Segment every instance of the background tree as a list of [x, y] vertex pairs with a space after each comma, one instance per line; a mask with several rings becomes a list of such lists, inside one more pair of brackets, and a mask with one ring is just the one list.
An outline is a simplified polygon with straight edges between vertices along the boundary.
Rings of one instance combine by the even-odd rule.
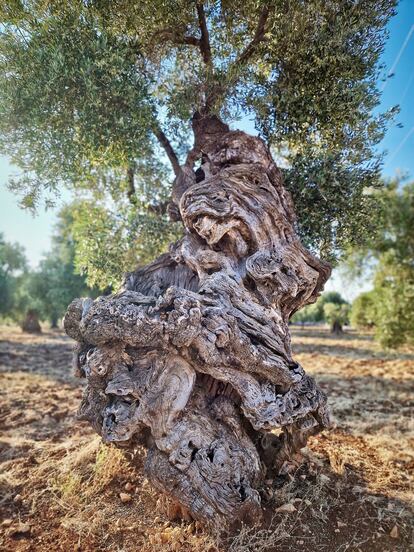
[[20, 325], [23, 331], [31, 333], [37, 333], [41, 332], [41, 328], [38, 317], [38, 312], [34, 306], [32, 298], [26, 292], [27, 283], [30, 277], [28, 269], [27, 262], [23, 248], [17, 243], [13, 244], [6, 242], [2, 234], [0, 234], [0, 314], [6, 319], [17, 321]]
[[[339, 292], [333, 291], [323, 293], [316, 303], [306, 306], [292, 316], [292, 323], [317, 323], [326, 322], [330, 324], [332, 331], [340, 332], [343, 324], [346, 324], [347, 318], [348, 302], [341, 296]], [[334, 321], [338, 321], [334, 329]], [[341, 327], [339, 328], [338, 323]]]
[[17, 291], [22, 275], [27, 270], [27, 262], [24, 250], [19, 244], [7, 242], [1, 232], [0, 235], [0, 316], [5, 317], [11, 317], [16, 306], [17, 298]]
[[381, 230], [369, 240], [364, 248], [354, 249], [349, 256], [348, 263], [354, 271], [361, 270], [368, 266], [373, 270], [373, 291], [368, 295], [364, 294], [356, 299], [353, 306], [353, 319], [359, 324], [364, 322], [359, 312], [364, 304], [367, 319], [375, 326], [376, 336], [383, 346], [394, 347], [414, 340], [414, 224], [414, 183], [403, 184], [398, 180], [389, 181], [384, 190], [377, 194], [382, 205]]
[[75, 261], [74, 214], [77, 208], [74, 204], [67, 206], [60, 211], [57, 224], [52, 239], [52, 248], [40, 262], [38, 269], [29, 274], [26, 285], [26, 300], [33, 305], [42, 320], [48, 320], [53, 328], [57, 327], [59, 319], [63, 317], [68, 305], [75, 297], [84, 296], [96, 296], [96, 291], [91, 290], [86, 284], [84, 276], [76, 273]]
[[39, 300], [32, 295], [29, 289], [30, 283], [34, 273], [27, 269], [19, 277], [16, 282], [16, 285], [13, 297], [13, 306], [10, 312], [10, 317], [13, 321], [17, 322], [23, 331], [29, 333], [41, 333], [42, 329], [40, 324], [39, 313], [40, 304]]
[[375, 295], [375, 290], [362, 293], [355, 298], [352, 304], [350, 315], [350, 322], [353, 327], [360, 329], [370, 329], [374, 327], [376, 323], [377, 317], [376, 307], [378, 303], [378, 300]]
[[334, 333], [339, 334], [343, 332], [343, 326], [349, 322], [349, 305], [345, 303], [343, 304], [337, 304], [327, 302], [329, 303], [325, 303], [323, 307], [325, 320], [330, 324], [331, 332]]
[[323, 315], [323, 310], [320, 303], [321, 297], [316, 303], [306, 306], [302, 309], [293, 315], [291, 321], [293, 323], [301, 323], [302, 325], [305, 323], [320, 323], [324, 320]]

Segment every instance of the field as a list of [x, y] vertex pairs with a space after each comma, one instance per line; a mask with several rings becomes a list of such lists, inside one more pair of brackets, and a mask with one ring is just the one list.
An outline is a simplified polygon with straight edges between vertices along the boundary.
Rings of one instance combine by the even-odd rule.
[[347, 552], [406, 552], [412, 548], [413, 520], [412, 500], [414, 465], [414, 424], [413, 419], [414, 351], [405, 350], [395, 353], [383, 353], [369, 335], [350, 332], [336, 338], [323, 329], [293, 328], [293, 342], [297, 360], [314, 375], [329, 396], [335, 424], [332, 430], [312, 439], [304, 453], [305, 462], [293, 477], [281, 480], [263, 490], [266, 506], [266, 519], [261, 527], [243, 528], [231, 537], [222, 538], [209, 534], [197, 523], [169, 521], [168, 506], [151, 488], [141, 472], [145, 454], [140, 450], [131, 458], [114, 448], [104, 445], [85, 423], [76, 421], [75, 414], [82, 393], [81, 382], [71, 375], [71, 341], [60, 332], [45, 330], [41, 336], [23, 335], [18, 328], [2, 327], [0, 331], [0, 365], [1, 391], [0, 416], [0, 550], [5, 551], [168, 551], [233, 552], [266, 551]]

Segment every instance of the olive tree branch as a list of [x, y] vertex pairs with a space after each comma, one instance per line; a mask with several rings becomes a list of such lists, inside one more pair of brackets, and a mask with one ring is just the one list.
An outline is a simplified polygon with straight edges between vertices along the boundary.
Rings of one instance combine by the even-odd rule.
[[177, 34], [174, 30], [170, 29], [163, 29], [158, 31], [156, 35], [158, 39], [161, 37], [171, 41], [173, 44], [180, 45], [191, 45], [200, 48], [200, 39], [194, 36], [188, 35], [182, 34], [184, 35]]
[[210, 110], [219, 97], [219, 96], [224, 94], [229, 86], [234, 85], [237, 81], [239, 74], [238, 68], [246, 64], [246, 63], [255, 53], [259, 44], [264, 40], [266, 29], [266, 25], [270, 12], [270, 7], [265, 5], [260, 13], [256, 29], [253, 37], [251, 41], [234, 61], [228, 66], [227, 73], [229, 77], [228, 81], [223, 84], [218, 84], [213, 87], [206, 101], [206, 107], [207, 111]]
[[180, 164], [177, 156], [169, 140], [158, 124], [153, 127], [153, 132], [158, 141], [165, 151], [169, 160], [171, 164], [175, 175], [178, 176], [181, 171]]
[[206, 65], [211, 65], [212, 61], [212, 57], [211, 50], [209, 34], [203, 3], [197, 3], [196, 7], [201, 35], [199, 42], [199, 47], [204, 61]]
[[244, 65], [248, 60], [255, 52], [259, 43], [263, 41], [265, 35], [266, 25], [267, 20], [270, 12], [269, 6], [265, 6], [261, 11], [255, 33], [253, 38], [251, 41], [241, 53], [237, 59], [235, 60], [234, 65]]
[[160, 29], [157, 33], [153, 35], [152, 41], [155, 37], [159, 40], [160, 37], [170, 41], [176, 45], [189, 45], [197, 47], [200, 51], [204, 63], [208, 66], [212, 66], [212, 57], [209, 34], [203, 3], [196, 2], [196, 7], [199, 27], [201, 34], [200, 38], [192, 35], [188, 35], [171, 28]]
[[137, 199], [136, 195], [136, 191], [134, 182], [134, 178], [135, 170], [133, 165], [132, 165], [128, 167], [127, 172], [127, 185], [128, 183], [127, 194], [128, 198], [131, 205], [136, 205]]

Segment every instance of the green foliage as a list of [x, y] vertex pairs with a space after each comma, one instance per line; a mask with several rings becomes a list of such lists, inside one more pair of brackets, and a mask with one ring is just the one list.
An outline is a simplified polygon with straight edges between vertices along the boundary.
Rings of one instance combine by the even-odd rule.
[[103, 178], [109, 169], [114, 170], [127, 166], [138, 158], [151, 157], [151, 107], [147, 93], [148, 84], [136, 69], [137, 57], [137, 44], [108, 35], [97, 23], [89, 10], [82, 10], [75, 1], [72, 6], [43, 13], [21, 13], [23, 19], [16, 25], [6, 24], [1, 43], [0, 87], [2, 91], [0, 100], [2, 148], [24, 172], [19, 185], [16, 181], [13, 185], [26, 191], [25, 205], [35, 206], [41, 187], [55, 191], [64, 182], [76, 187], [90, 185]]
[[0, 234], [0, 316], [5, 317], [10, 316], [15, 308], [17, 301], [17, 291], [23, 274], [27, 268], [27, 263], [24, 250], [19, 244], [7, 242], [1, 232]]
[[133, 270], [139, 265], [148, 263], [161, 253], [167, 250], [169, 243], [178, 239], [182, 233], [182, 225], [169, 222], [166, 217], [157, 216], [150, 213], [137, 214], [135, 209], [127, 208], [115, 213], [106, 207], [85, 201], [78, 204], [74, 213], [73, 235], [76, 242], [75, 264], [78, 271], [86, 276], [86, 280], [89, 286], [95, 286], [102, 290], [109, 288], [114, 290], [121, 284], [124, 273]]
[[382, 215], [382, 230], [361, 249], [353, 250], [350, 255], [350, 262], [353, 266], [362, 267], [367, 263], [374, 264], [374, 288], [372, 292], [358, 297], [355, 301], [353, 307], [353, 318], [356, 324], [363, 324], [365, 319], [369, 321], [375, 326], [376, 337], [383, 346], [392, 348], [407, 343], [414, 343], [414, 183], [409, 183], [404, 186], [398, 181], [391, 181], [379, 195], [383, 206]]
[[40, 319], [50, 321], [52, 326], [56, 326], [57, 322], [64, 314], [69, 304], [74, 298], [91, 294], [85, 283], [84, 278], [74, 273], [74, 268], [73, 263], [65, 263], [52, 251], [41, 261], [38, 270], [29, 274], [28, 280], [26, 286], [26, 296], [30, 298], [31, 308], [33, 308], [38, 312]]
[[352, 2], [316, 0], [306, 2], [296, 1], [285, 7], [272, 28], [263, 77], [258, 74], [250, 95], [259, 126], [272, 144], [284, 153], [288, 163], [285, 175], [288, 188], [292, 193], [298, 215], [299, 232], [306, 243], [332, 260], [340, 250], [375, 230], [373, 212], [375, 203], [367, 191], [380, 185], [379, 174], [380, 163], [373, 149], [382, 137], [388, 120], [396, 110], [376, 117], [371, 114], [379, 102], [376, 82], [379, 74], [377, 63], [383, 47], [384, 35], [382, 31], [394, 8], [394, 2], [382, 1]]
[[292, 194], [298, 216], [298, 231], [305, 245], [315, 251], [324, 258], [335, 264], [342, 251], [352, 246], [362, 244], [378, 231], [378, 214], [380, 210], [376, 195], [371, 191], [380, 188], [379, 163], [374, 163], [366, 168], [354, 161], [343, 159], [341, 154], [331, 154], [328, 149], [324, 152], [299, 154], [292, 158], [292, 164], [285, 172], [286, 186]]
[[316, 303], [306, 306], [302, 309], [294, 314], [290, 320], [294, 323], [318, 323], [323, 321], [323, 311], [320, 307], [320, 298]]
[[347, 301], [343, 298], [339, 292], [333, 291], [329, 291], [331, 292], [324, 292], [319, 301], [320, 304], [324, 305], [327, 303], [331, 303], [336, 305], [340, 305], [347, 304]]
[[345, 303], [341, 304], [326, 302], [323, 306], [323, 310], [324, 318], [328, 324], [330, 324], [331, 328], [334, 329], [338, 326], [341, 327], [349, 322], [349, 318], [350, 306]]
[[[254, 118], [257, 129], [286, 160], [285, 178], [296, 205], [299, 232], [307, 245], [331, 260], [344, 247], [373, 232], [374, 196], [367, 192], [379, 186], [379, 161], [374, 151], [393, 112], [380, 116], [371, 115], [380, 98], [375, 84], [379, 73], [378, 61], [386, 37], [385, 26], [395, 10], [396, 0], [317, 0], [227, 1], [196, 3], [183, 0], [160, 1], [98, 0], [89, 3], [78, 0], [5, 0], [0, 8], [0, 147], [22, 170], [22, 176], [9, 184], [24, 196], [23, 205], [35, 207], [43, 193], [56, 193], [63, 185], [83, 191], [89, 201], [99, 201], [99, 207], [120, 214], [121, 220], [147, 220], [151, 227], [155, 220], [144, 211], [167, 194], [170, 174], [155, 138], [161, 125], [182, 161], [191, 141], [190, 117], [197, 110], [211, 111], [230, 122], [245, 114]], [[100, 211], [102, 234], [107, 236], [112, 227], [118, 236], [135, 227], [131, 222], [103, 222]], [[93, 254], [92, 238], [81, 247], [96, 259], [98, 272], [103, 271], [102, 261]], [[108, 262], [109, 282], [118, 281], [114, 259]], [[161, 215], [158, 228], [165, 229], [162, 246], [171, 233]], [[200, 22], [204, 15], [209, 33], [209, 47]], [[121, 240], [119, 257], [126, 259], [125, 242]], [[136, 207], [127, 216], [123, 213], [127, 202]], [[101, 276], [90, 276], [102, 286]], [[135, 245], [135, 236], [125, 240]], [[104, 237], [100, 243], [110, 245]]]
[[378, 317], [376, 308], [378, 301], [375, 295], [375, 291], [371, 291], [362, 293], [356, 297], [352, 304], [350, 316], [350, 322], [352, 326], [358, 329], [368, 329], [374, 327]]
[[125, 220], [118, 216], [112, 216], [111, 212], [104, 207], [96, 206], [85, 201], [78, 207], [74, 222], [74, 236], [77, 244], [75, 261], [78, 270], [86, 275], [90, 284], [102, 289], [119, 285], [123, 273], [127, 268], [126, 258], [128, 253], [128, 238], [126, 234]]
[[397, 264], [394, 254], [382, 256], [374, 282], [374, 288], [377, 299], [376, 306], [376, 318], [375, 322], [376, 336], [380, 343], [387, 348], [395, 348], [406, 343], [414, 344], [414, 267], [411, 260], [411, 266]]
[[27, 291], [37, 310], [41, 319], [48, 319], [54, 326], [64, 314], [68, 305], [74, 298], [82, 296], [91, 296], [96, 297], [97, 291], [87, 286], [84, 276], [76, 273], [75, 266], [75, 249], [76, 245], [73, 227], [76, 213], [76, 205], [68, 205], [61, 210], [52, 240], [52, 249], [41, 261], [37, 270], [30, 274], [27, 284]]

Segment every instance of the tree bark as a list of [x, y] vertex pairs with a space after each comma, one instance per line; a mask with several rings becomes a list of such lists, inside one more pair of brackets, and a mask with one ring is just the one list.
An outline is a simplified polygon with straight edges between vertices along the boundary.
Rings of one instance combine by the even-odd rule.
[[149, 265], [127, 275], [122, 289], [113, 296], [73, 301], [63, 322], [67, 333], [79, 342], [75, 355], [76, 372], [88, 380], [80, 410], [81, 418], [88, 420], [105, 441], [132, 448], [139, 444], [148, 448], [145, 472], [155, 487], [185, 507], [194, 518], [209, 523], [229, 523], [239, 520], [254, 521], [261, 517], [260, 487], [265, 479], [290, 471], [309, 436], [330, 425], [325, 395], [292, 357], [288, 324], [290, 316], [300, 308], [316, 300], [330, 274], [330, 266], [316, 258], [303, 247], [294, 231], [295, 217], [291, 199], [283, 185], [282, 177], [263, 141], [239, 131], [231, 131], [214, 116], [203, 120], [194, 120], [195, 140], [202, 162], [197, 174], [187, 166], [181, 168], [173, 189], [173, 199], [186, 229], [185, 237]]
[[335, 320], [332, 324], [331, 329], [331, 333], [337, 334], [338, 335], [343, 333], [343, 327], [341, 323], [339, 321]]
[[39, 322], [38, 313], [33, 309], [27, 311], [26, 315], [21, 325], [22, 331], [26, 333], [42, 333], [41, 327]]

